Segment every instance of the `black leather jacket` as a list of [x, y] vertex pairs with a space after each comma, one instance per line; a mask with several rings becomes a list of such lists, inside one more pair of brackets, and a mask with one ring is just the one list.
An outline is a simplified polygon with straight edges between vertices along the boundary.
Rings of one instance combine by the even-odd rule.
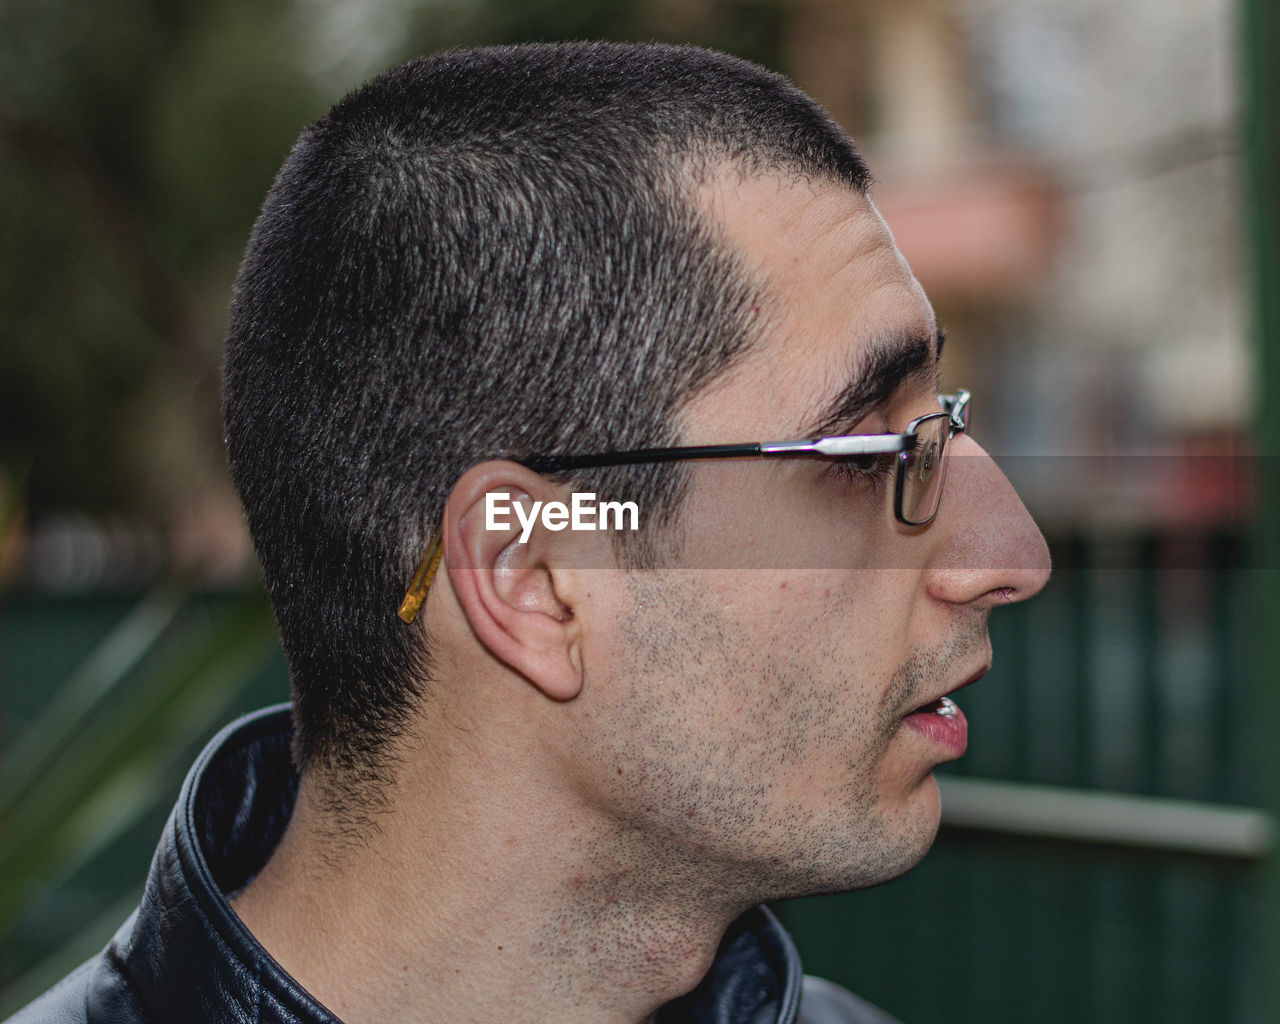
[[[9, 1020], [9, 1024], [120, 1024], [142, 1022], [153, 1024], [339, 1024], [338, 1019], [304, 990], [265, 951], [231, 909], [225, 894], [238, 890], [260, 869], [281, 835], [296, 796], [296, 780], [289, 763], [289, 708], [278, 707], [245, 717], [224, 729], [204, 750], [188, 776], [159, 842], [139, 908], [121, 928], [106, 949]], [[774, 917], [761, 906], [734, 922], [707, 977], [692, 993], [664, 1007], [658, 1018], [665, 1024], [890, 1024], [892, 1019], [835, 985], [802, 976], [796, 949]]]

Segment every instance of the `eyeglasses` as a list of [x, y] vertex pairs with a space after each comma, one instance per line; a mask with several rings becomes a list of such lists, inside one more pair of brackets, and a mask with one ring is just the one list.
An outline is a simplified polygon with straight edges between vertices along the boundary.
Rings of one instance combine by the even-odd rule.
[[[913, 419], [902, 433], [831, 436], [816, 439], [643, 449], [587, 454], [537, 455], [515, 461], [537, 473], [551, 475], [573, 470], [632, 464], [645, 464], [702, 459], [757, 457], [818, 457], [834, 461], [857, 462], [876, 455], [895, 455], [894, 514], [896, 521], [912, 527], [927, 525], [937, 514], [946, 477], [948, 442], [956, 435], [967, 431], [971, 394], [961, 388], [953, 394], [938, 396], [942, 411]], [[416, 617], [442, 557], [443, 525], [435, 532], [397, 613], [408, 624]]]

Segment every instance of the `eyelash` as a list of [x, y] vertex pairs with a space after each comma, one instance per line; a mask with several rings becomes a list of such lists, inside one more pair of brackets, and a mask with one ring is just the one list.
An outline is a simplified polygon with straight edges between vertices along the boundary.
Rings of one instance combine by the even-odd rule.
[[898, 456], [894, 453], [883, 453], [874, 455], [852, 456], [832, 460], [832, 472], [839, 477], [853, 483], [868, 484], [877, 489], [885, 485], [894, 471]]

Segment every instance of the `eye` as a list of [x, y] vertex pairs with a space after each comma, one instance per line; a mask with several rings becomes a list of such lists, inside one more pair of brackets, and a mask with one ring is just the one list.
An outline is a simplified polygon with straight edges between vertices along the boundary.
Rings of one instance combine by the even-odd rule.
[[836, 476], [855, 483], [870, 484], [877, 487], [885, 483], [893, 472], [897, 458], [895, 452], [846, 456], [832, 460], [831, 470]]

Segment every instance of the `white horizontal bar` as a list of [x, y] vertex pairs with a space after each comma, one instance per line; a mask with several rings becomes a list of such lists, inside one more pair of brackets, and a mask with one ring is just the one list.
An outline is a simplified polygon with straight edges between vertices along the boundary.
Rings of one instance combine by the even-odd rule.
[[1276, 826], [1271, 816], [1263, 810], [1169, 799], [958, 777], [939, 777], [943, 824], [1027, 836], [1116, 844], [1172, 851], [1254, 859], [1267, 856], [1275, 844]]

